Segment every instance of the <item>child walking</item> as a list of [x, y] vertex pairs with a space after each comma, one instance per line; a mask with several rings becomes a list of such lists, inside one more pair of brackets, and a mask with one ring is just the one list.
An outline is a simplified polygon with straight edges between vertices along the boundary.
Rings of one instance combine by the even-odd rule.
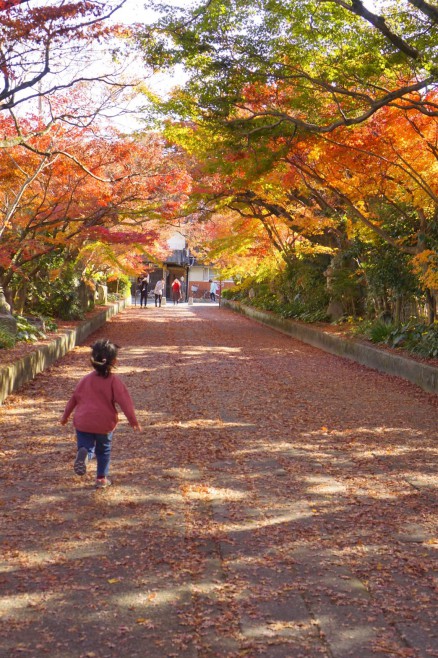
[[74, 465], [75, 474], [83, 476], [86, 472], [87, 463], [95, 454], [97, 462], [96, 488], [102, 488], [111, 485], [111, 481], [108, 476], [109, 470], [113, 432], [119, 420], [115, 403], [119, 405], [133, 429], [137, 432], [141, 430], [136, 417], [132, 401], [128, 391], [123, 382], [111, 372], [115, 366], [119, 347], [104, 338], [96, 342], [92, 347], [91, 361], [94, 371], [85, 376], [77, 385], [73, 394], [67, 404], [60, 422], [65, 426], [71, 414], [75, 409], [73, 420], [77, 438], [77, 453]]

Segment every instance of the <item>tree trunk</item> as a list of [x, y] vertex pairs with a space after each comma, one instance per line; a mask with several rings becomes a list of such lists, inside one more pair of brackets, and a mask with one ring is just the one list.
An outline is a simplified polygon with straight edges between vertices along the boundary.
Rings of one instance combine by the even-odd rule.
[[428, 323], [433, 324], [436, 319], [437, 305], [435, 296], [429, 288], [426, 288], [425, 292], [428, 317]]
[[17, 314], [22, 315], [24, 311], [27, 294], [28, 286], [27, 282], [26, 282], [16, 288], [14, 296], [14, 308]]

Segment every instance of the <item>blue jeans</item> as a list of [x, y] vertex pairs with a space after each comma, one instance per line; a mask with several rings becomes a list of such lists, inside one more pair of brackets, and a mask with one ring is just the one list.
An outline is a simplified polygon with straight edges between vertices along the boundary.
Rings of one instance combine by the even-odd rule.
[[109, 472], [113, 432], [106, 434], [100, 434], [84, 432], [76, 429], [77, 441], [77, 449], [86, 448], [88, 452], [88, 458], [91, 459], [95, 454], [97, 462], [97, 477], [106, 477]]

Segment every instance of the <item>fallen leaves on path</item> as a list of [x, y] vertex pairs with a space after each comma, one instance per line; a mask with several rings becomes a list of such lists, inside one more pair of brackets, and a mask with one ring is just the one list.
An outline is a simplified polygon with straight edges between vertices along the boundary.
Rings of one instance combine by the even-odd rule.
[[51, 656], [55, 658], [160, 657], [232, 658], [265, 656], [290, 658], [399, 656], [424, 658], [437, 655], [436, 600], [436, 420], [437, 400], [410, 385], [324, 353], [219, 308], [161, 308], [146, 314], [132, 308], [115, 318], [92, 338], [106, 336], [121, 345], [119, 371], [131, 391], [144, 432], [134, 435], [123, 419], [115, 433], [112, 467], [114, 486], [101, 492], [93, 488], [94, 464], [82, 480], [72, 473], [75, 444], [71, 427], [62, 428], [56, 423], [77, 379], [87, 372], [89, 347], [82, 345], [9, 399], [0, 411], [2, 434], [0, 456], [3, 472], [0, 505], [4, 526], [0, 578], [1, 655]]

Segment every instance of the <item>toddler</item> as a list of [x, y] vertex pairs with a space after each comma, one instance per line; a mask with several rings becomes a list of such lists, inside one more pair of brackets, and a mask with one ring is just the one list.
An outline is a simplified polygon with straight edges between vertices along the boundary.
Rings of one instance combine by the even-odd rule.
[[113, 432], [119, 420], [115, 403], [119, 405], [133, 429], [137, 432], [141, 430], [136, 417], [132, 401], [128, 391], [123, 382], [111, 372], [115, 366], [119, 347], [105, 339], [100, 339], [92, 347], [91, 361], [94, 371], [85, 376], [77, 385], [73, 394], [67, 404], [60, 422], [65, 425], [74, 409], [73, 422], [77, 437], [77, 453], [74, 465], [74, 470], [77, 475], [85, 475], [87, 467], [87, 463], [95, 454], [97, 462], [97, 469], [96, 488], [108, 487], [112, 482], [108, 477], [110, 462]]

